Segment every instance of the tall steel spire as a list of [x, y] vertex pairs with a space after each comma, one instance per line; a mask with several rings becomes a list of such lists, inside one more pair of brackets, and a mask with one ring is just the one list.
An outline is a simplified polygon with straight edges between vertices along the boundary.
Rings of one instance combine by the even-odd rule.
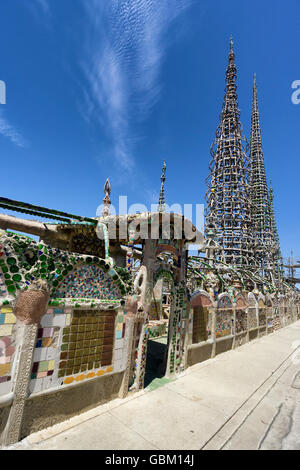
[[277, 227], [274, 208], [274, 195], [272, 185], [270, 181], [269, 198], [270, 216], [271, 232], [273, 247], [273, 252], [272, 257], [273, 263], [273, 267], [275, 274], [275, 278], [278, 282], [283, 275], [283, 262], [282, 255], [280, 247], [279, 237]]
[[255, 257], [261, 276], [272, 277], [273, 262], [272, 264], [272, 241], [269, 197], [265, 169], [263, 152], [258, 102], [256, 75], [254, 75], [252, 110], [250, 148], [250, 193], [252, 220], [255, 237]]
[[162, 171], [161, 179], [161, 183], [160, 196], [158, 206], [158, 212], [164, 212], [165, 210], [165, 199], [164, 186], [166, 178], [165, 174], [166, 172], [166, 163], [164, 160]]
[[247, 152], [248, 144], [242, 132], [242, 126], [240, 122], [240, 112], [238, 108], [236, 79], [237, 75], [232, 37], [230, 43], [230, 49], [226, 74], [226, 84], [224, 101], [215, 140], [211, 149], [212, 159], [209, 167], [210, 173], [207, 179], [208, 189], [206, 196], [206, 234], [213, 229], [217, 244], [223, 249], [216, 252], [216, 259], [236, 267], [243, 266], [253, 266], [254, 262], [253, 253], [253, 244], [251, 232], [251, 215], [248, 190], [248, 163]]

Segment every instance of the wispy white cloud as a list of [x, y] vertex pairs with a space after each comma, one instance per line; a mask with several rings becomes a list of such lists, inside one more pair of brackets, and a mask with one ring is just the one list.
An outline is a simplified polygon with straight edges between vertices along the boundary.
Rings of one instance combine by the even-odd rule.
[[139, 136], [131, 131], [132, 123], [143, 122], [160, 96], [161, 86], [160, 74], [162, 63], [168, 47], [172, 39], [168, 33], [173, 22], [191, 4], [193, 0], [112, 0], [108, 2], [101, 0], [82, 0], [88, 20], [86, 25], [87, 37], [84, 57], [82, 64], [87, 83], [84, 90], [85, 105], [84, 110], [84, 117], [93, 122], [97, 121], [106, 132], [112, 143], [112, 155], [121, 168], [129, 170], [134, 166], [134, 160], [132, 156], [132, 148]]
[[10, 124], [6, 118], [5, 117], [3, 111], [0, 111], [0, 135], [7, 138], [14, 144], [19, 147], [26, 147], [27, 145], [26, 141], [25, 140], [18, 130], [16, 130], [14, 126]]

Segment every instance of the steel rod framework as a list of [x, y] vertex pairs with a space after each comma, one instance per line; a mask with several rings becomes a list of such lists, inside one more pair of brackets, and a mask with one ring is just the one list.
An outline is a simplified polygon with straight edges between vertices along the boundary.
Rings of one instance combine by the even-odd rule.
[[206, 196], [206, 234], [213, 232], [216, 243], [222, 248], [215, 251], [216, 261], [221, 261], [236, 267], [255, 267], [254, 246], [251, 229], [251, 212], [248, 189], [249, 165], [247, 154], [248, 145], [246, 139], [243, 135], [237, 99], [237, 87], [236, 83], [237, 73], [233, 48], [233, 42], [231, 37], [230, 50], [226, 75], [226, 84], [224, 101], [220, 119], [220, 123], [216, 133], [216, 138], [211, 148], [212, 160], [209, 167], [210, 173], [207, 179], [208, 189]]
[[251, 205], [254, 240], [255, 256], [260, 275], [271, 280], [275, 280], [275, 274], [273, 261], [274, 241], [272, 230], [270, 205], [268, 189], [264, 162], [258, 102], [256, 76], [255, 74], [254, 78], [251, 126], [250, 149], [250, 184], [249, 189]]

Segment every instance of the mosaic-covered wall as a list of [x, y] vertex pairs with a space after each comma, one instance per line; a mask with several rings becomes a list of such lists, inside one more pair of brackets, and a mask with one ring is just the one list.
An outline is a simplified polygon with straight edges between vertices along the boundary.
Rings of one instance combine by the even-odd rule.
[[232, 335], [234, 334], [234, 315], [230, 298], [226, 296], [224, 296], [219, 300], [216, 315], [216, 338]]
[[124, 370], [126, 363], [123, 359], [124, 347], [125, 325], [125, 316], [122, 310], [111, 311], [63, 308], [49, 308], [42, 318], [39, 326], [31, 376], [30, 392], [35, 393], [49, 389], [66, 385], [101, 376], [105, 374]]
[[196, 344], [205, 341], [212, 338], [212, 332], [213, 328], [212, 321], [212, 301], [207, 294], [201, 293], [200, 291], [194, 293], [190, 301], [190, 324], [189, 329], [190, 339], [189, 344]]
[[274, 316], [275, 314], [273, 305], [271, 301], [269, 299], [267, 302], [266, 310], [267, 324], [268, 332], [270, 333], [274, 331]]
[[253, 294], [249, 294], [248, 299], [249, 306], [248, 309], [248, 326], [249, 330], [257, 329], [258, 325], [257, 306], [256, 299], [254, 295]]
[[237, 309], [236, 312], [236, 334], [238, 334], [247, 331], [247, 313], [246, 309]]
[[266, 326], [267, 321], [266, 314], [266, 305], [265, 305], [263, 300], [261, 299], [259, 299], [258, 306], [259, 328], [260, 327]]
[[10, 297], [4, 300], [9, 303], [18, 293], [22, 289], [28, 289], [32, 282], [39, 280], [47, 281], [52, 300], [64, 298], [102, 299], [107, 301], [124, 297], [131, 287], [124, 282], [118, 273], [118, 268], [114, 268], [108, 260], [94, 256], [90, 256], [64, 251], [41, 242], [37, 242], [28, 237], [9, 232], [0, 231], [0, 275], [0, 296]]
[[161, 320], [153, 321], [149, 322], [149, 328], [148, 326], [149, 332], [149, 339], [154, 338], [156, 338], [167, 335], [168, 329], [169, 320], [168, 319], [166, 320]]
[[[99, 266], [93, 265], [82, 265], [65, 276], [55, 293], [53, 297], [60, 298], [77, 298], [100, 299], [112, 300], [121, 298], [121, 294], [112, 277], [108, 276]], [[110, 274], [114, 276], [114, 271], [111, 270]]]
[[[3, 297], [7, 297], [8, 294], [5, 282], [5, 276], [1, 268], [0, 271], [0, 298]], [[2, 249], [2, 245], [0, 245], [0, 250]], [[0, 257], [1, 255], [1, 250], [0, 252]]]
[[177, 373], [183, 370], [183, 354], [185, 342], [185, 332], [188, 325], [188, 302], [186, 294], [185, 282], [181, 282], [174, 286], [174, 308], [171, 320], [171, 329], [172, 333], [170, 339], [168, 365], [170, 374]]
[[281, 322], [280, 313], [280, 309], [278, 304], [275, 304], [273, 308], [273, 325], [274, 331], [275, 331], [281, 328]]
[[0, 310], [0, 396], [8, 394], [12, 391], [12, 375], [15, 355], [16, 349], [15, 341], [16, 329], [16, 318], [11, 307], [7, 306], [2, 306]]

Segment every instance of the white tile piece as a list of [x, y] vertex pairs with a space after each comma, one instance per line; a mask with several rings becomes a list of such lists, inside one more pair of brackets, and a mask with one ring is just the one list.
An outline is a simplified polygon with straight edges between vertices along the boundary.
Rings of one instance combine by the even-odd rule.
[[55, 348], [50, 347], [46, 348], [47, 351], [46, 356], [46, 360], [55, 360], [59, 352], [58, 348]]
[[54, 316], [53, 322], [53, 326], [58, 327], [65, 327], [66, 325], [66, 315], [62, 314], [58, 314]]
[[52, 327], [53, 325], [54, 315], [52, 314], [47, 314], [43, 316], [40, 323], [43, 328], [48, 327]]
[[38, 362], [46, 360], [47, 350], [47, 348], [36, 348], [34, 352], [34, 355], [33, 362]]
[[0, 383], [0, 396], [8, 394], [12, 391], [12, 383], [11, 381], [7, 381], [9, 382]]
[[115, 361], [120, 360], [121, 360], [123, 355], [123, 351], [122, 349], [118, 349], [114, 351], [114, 357]]
[[115, 349], [122, 349], [124, 346], [124, 338], [122, 339], [116, 339], [115, 342]]
[[118, 360], [114, 362], [114, 372], [121, 372], [119, 371], [124, 370], [124, 366], [123, 368], [122, 365], [123, 367], [122, 360]]
[[30, 393], [37, 393], [41, 391], [43, 386], [43, 379], [34, 379], [30, 381], [29, 389]]
[[52, 376], [48, 376], [43, 379], [42, 378], [43, 383], [42, 388], [44, 390], [50, 389], [53, 385], [52, 384]]

